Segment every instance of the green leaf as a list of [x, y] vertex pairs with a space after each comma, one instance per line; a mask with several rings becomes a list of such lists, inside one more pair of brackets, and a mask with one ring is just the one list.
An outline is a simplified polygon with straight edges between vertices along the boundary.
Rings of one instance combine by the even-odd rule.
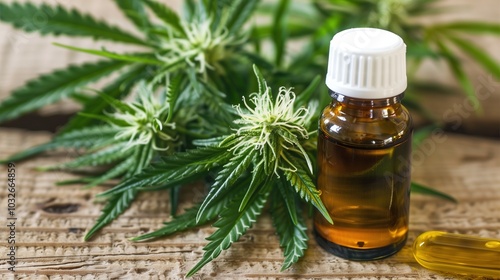
[[149, 143], [145, 145], [137, 145], [130, 149], [134, 149], [134, 156], [133, 154], [134, 161], [131, 167], [125, 175], [126, 178], [128, 178], [138, 174], [141, 173], [144, 168], [150, 165], [152, 159], [154, 154], [153, 143], [149, 142], [151, 143]]
[[220, 10], [218, 6], [219, 6], [217, 2], [221, 3], [220, 4], [220, 6], [226, 5], [229, 3], [224, 3], [228, 1], [226, 0], [221, 0], [217, 1], [211, 0], [202, 0], [201, 3], [205, 8], [207, 12], [207, 14], [211, 14], [209, 15], [220, 17]]
[[267, 83], [262, 74], [256, 65], [254, 63], [253, 68], [254, 72], [258, 82], [258, 86], [259, 94], [261, 95], [265, 93], [268, 89]]
[[459, 31], [472, 33], [477, 34], [481, 34], [488, 33], [493, 34], [500, 35], [500, 24], [492, 22], [454, 22], [452, 23], [440, 25], [433, 27], [436, 28], [443, 29], [449, 31]]
[[101, 216], [97, 220], [96, 224], [88, 231], [84, 238], [85, 241], [87, 241], [91, 238], [101, 229], [111, 222], [128, 208], [134, 200], [138, 192], [136, 189], [131, 189], [126, 191], [119, 194], [115, 195], [108, 199], [107, 203], [103, 210]]
[[475, 94], [475, 90], [472, 82], [465, 72], [461, 64], [456, 56], [452, 54], [451, 50], [442, 42], [437, 39], [435, 42], [440, 50], [445, 56], [454, 76], [458, 79], [459, 82], [466, 94], [469, 100], [471, 101], [475, 108], [480, 108], [480, 103]]
[[199, 3], [199, 1], [193, 0], [185, 0], [183, 4], [183, 9], [184, 13], [183, 14], [186, 20], [189, 21], [189, 22], [194, 20], [197, 8], [196, 2], [197, 3]]
[[56, 43], [52, 43], [56, 46], [76, 51], [90, 54], [103, 57], [126, 62], [131, 62], [147, 64], [152, 65], [163, 65], [164, 63], [157, 59], [155, 59], [155, 56], [149, 53], [124, 54], [119, 54], [111, 52], [104, 50], [98, 50], [82, 48]]
[[317, 75], [304, 91], [302, 91], [300, 95], [298, 95], [295, 102], [294, 103], [295, 106], [305, 106], [310, 102], [308, 101], [313, 100], [312, 96], [315, 91], [322, 80], [322, 76]]
[[256, 53], [243, 50], [242, 49], [241, 54], [246, 57], [255, 65], [259, 68], [264, 69], [268, 71], [271, 71], [273, 68], [274, 70], [274, 64], [270, 62], [265, 58], [259, 55], [258, 52]]
[[97, 92], [99, 97], [100, 97], [102, 103], [107, 103], [111, 107], [116, 110], [121, 112], [126, 113], [134, 114], [134, 110], [129, 103], [122, 101], [121, 100], [109, 95], [104, 92]]
[[72, 131], [61, 135], [56, 136], [52, 142], [54, 143], [55, 147], [61, 147], [84, 148], [97, 148], [110, 143], [110, 141], [114, 141], [114, 136], [119, 130], [118, 128], [106, 125], [96, 125], [98, 126], [87, 127], [77, 130]]
[[[137, 81], [142, 78], [147, 73], [147, 69], [145, 65], [140, 65], [136, 66], [133, 66], [127, 69], [127, 71], [123, 73], [103, 88], [102, 92], [108, 96], [117, 99], [121, 99], [125, 97]], [[101, 96], [95, 96], [85, 103], [83, 109], [79, 110], [81, 114], [99, 114], [105, 111], [109, 106], [109, 104], [103, 101]], [[85, 117], [77, 113], [62, 129], [59, 133], [63, 134], [73, 130], [94, 125], [95, 121], [91, 118]]]
[[181, 21], [179, 17], [176, 12], [175, 12], [165, 5], [156, 1], [150, 0], [143, 0], [144, 4], [146, 4], [156, 16], [168, 25], [172, 27], [177, 31], [182, 34], [186, 34], [181, 24]]
[[226, 25], [228, 28], [230, 33], [240, 32], [245, 22], [250, 18], [254, 11], [259, 1], [255, 0], [233, 0], [232, 3], [231, 8], [229, 12], [230, 17], [229, 18]]
[[431, 45], [424, 41], [418, 40], [409, 40], [411, 41], [405, 43], [408, 45], [408, 49], [407, 56], [410, 59], [414, 59], [415, 61], [424, 59], [428, 58], [435, 59], [439, 58], [439, 54], [432, 48], [431, 49]]
[[53, 35], [82, 36], [91, 37], [95, 39], [107, 40], [148, 46], [147, 42], [128, 33], [116, 27], [97, 20], [86, 14], [82, 14], [78, 11], [74, 9], [70, 11], [61, 6], [53, 7], [46, 4], [42, 4], [38, 6], [31, 3], [19, 3], [15, 2], [11, 4], [0, 3], [0, 20], [11, 24], [15, 27], [30, 32], [38, 31], [43, 35], [49, 34]]
[[216, 147], [203, 147], [162, 158], [162, 162], [154, 163], [146, 168], [140, 173], [120, 183], [112, 189], [102, 193], [98, 196], [105, 196], [114, 195], [132, 189], [140, 188], [146, 191], [148, 186], [156, 186], [161, 185], [165, 188], [168, 188], [197, 179], [207, 173], [210, 169], [226, 162], [231, 154], [224, 148]]
[[[203, 86], [201, 89], [202, 94], [206, 96], [204, 101], [204, 105], [212, 112], [217, 112], [217, 115], [215, 115], [215, 121], [225, 126], [229, 126], [234, 119], [234, 108], [224, 101], [225, 94], [218, 90], [218, 89], [203, 81], [197, 81], [193, 82]], [[240, 98], [242, 97], [238, 96]]]
[[446, 37], [450, 40], [458, 47], [472, 58], [483, 67], [496, 78], [500, 80], [500, 63], [494, 58], [487, 54], [485, 50], [481, 49], [477, 46], [470, 42], [461, 38], [449, 35], [451, 36]]
[[116, 5], [120, 8], [126, 17], [136, 26], [141, 30], [144, 31], [152, 25], [148, 20], [148, 16], [144, 8], [142, 0], [115, 0]]
[[294, 225], [298, 225], [299, 223], [298, 217], [296, 209], [297, 208], [296, 203], [295, 194], [287, 184], [286, 180], [282, 178], [278, 179], [280, 180], [276, 180], [276, 187], [279, 192], [281, 195], [281, 197], [276, 197], [276, 199], [283, 201], [287, 209], [289, 214], [289, 218], [290, 218]]
[[11, 162], [18, 162], [46, 151], [53, 149], [54, 149], [59, 146], [58, 145], [51, 142], [49, 142], [33, 147], [32, 147], [17, 153], [5, 159], [0, 159], [0, 164], [5, 164]]
[[81, 104], [84, 104], [91, 101], [89, 100], [93, 100], [91, 99], [93, 98], [84, 92], [72, 94], [72, 100], [73, 100]]
[[181, 75], [177, 75], [171, 80], [167, 87], [166, 98], [166, 103], [167, 101], [169, 105], [169, 109], [168, 116], [166, 122], [171, 122], [174, 112], [175, 106], [180, 95], [182, 91], [181, 84], [182, 86], [183, 78], [185, 78]]
[[453, 197], [445, 193], [436, 190], [418, 183], [412, 182], [411, 185], [411, 192], [413, 193], [417, 193], [434, 196], [437, 197], [456, 203], [457, 203], [457, 200]]
[[252, 179], [249, 185], [245, 186], [245, 189], [247, 189], [245, 196], [244, 196], [238, 209], [238, 211], [242, 211], [246, 206], [248, 202], [251, 198], [255, 192], [257, 192], [262, 185], [262, 184], [266, 179], [266, 175], [264, 174], [264, 170], [261, 165], [263, 164], [261, 162], [260, 164], [254, 167], [252, 173]]
[[[263, 149], [263, 154], [262, 158], [267, 160], [263, 160], [264, 170], [266, 175], [272, 175], [275, 171], [276, 166], [279, 159], [276, 158], [275, 153], [269, 145], [266, 145]], [[277, 140], [278, 136], [275, 134], [271, 134], [270, 137], [271, 143], [275, 143], [279, 140]]]
[[333, 221], [330, 216], [327, 209], [322, 202], [320, 196], [320, 192], [316, 188], [311, 178], [306, 171], [302, 169], [298, 169], [297, 171], [287, 170], [282, 171], [293, 188], [294, 187], [299, 196], [307, 202], [309, 202], [318, 209], [320, 213], [324, 216], [327, 221], [333, 224]]
[[16, 90], [0, 104], [0, 122], [17, 117], [24, 113], [35, 110], [69, 96], [75, 93], [82, 87], [88, 84], [111, 74], [128, 64], [126, 62], [112, 61], [102, 61], [75, 66], [73, 65], [65, 69], [57, 70], [49, 74], [46, 74], [30, 81], [24, 86]]
[[[298, 138], [295, 134], [286, 129], [279, 129], [275, 131], [282, 139], [286, 140], [289, 144], [294, 144], [293, 148], [289, 148], [289, 153], [284, 153], [280, 156], [285, 160], [289, 158], [287, 154], [290, 154], [294, 151], [302, 155], [303, 156], [294, 160], [290, 164], [293, 170], [295, 165], [299, 164], [308, 169], [313, 174], [313, 165], [308, 155]], [[305, 165], [301, 164], [305, 161]], [[291, 156], [294, 158], [296, 156]]]
[[[409, 85], [409, 90], [411, 87], [411, 89], [416, 92], [411, 94], [413, 95], [420, 94], [428, 94], [432, 95], [436, 94], [443, 95], [452, 95], [454, 94], [453, 89], [453, 87], [451, 86], [440, 84], [436, 82], [426, 81], [414, 81], [410, 84]], [[416, 96], [412, 98], [416, 99]]]
[[227, 192], [214, 203], [204, 211], [204, 214], [198, 222], [196, 222], [196, 217], [199, 211], [201, 203], [187, 210], [182, 214], [175, 217], [172, 221], [166, 222], [164, 227], [156, 231], [139, 236], [131, 239], [133, 241], [142, 241], [165, 236], [196, 227], [207, 223], [216, 218], [235, 197], [240, 198], [248, 181], [244, 180], [239, 185], [240, 186], [235, 192]]
[[116, 128], [114, 128], [107, 126], [97, 126], [93, 127], [89, 127], [73, 131], [64, 135], [57, 136], [49, 142], [25, 150], [15, 154], [4, 160], [1, 160], [0, 163], [4, 163], [12, 161], [20, 161], [46, 151], [58, 148], [90, 148], [99, 145], [111, 137], [112, 138], [117, 132]]
[[89, 166], [96, 166], [110, 164], [124, 158], [131, 156], [133, 153], [132, 149], [126, 150], [127, 143], [120, 143], [105, 148], [99, 151], [93, 152], [80, 156], [73, 160], [69, 162], [56, 165], [48, 168], [50, 170], [58, 169], [62, 168], [63, 169], [67, 168], [72, 169], [84, 167]]
[[117, 164], [100, 176], [96, 178], [89, 178], [89, 180], [85, 180], [87, 184], [82, 188], [87, 188], [85, 189], [91, 188], [107, 181], [108, 180], [112, 179], [124, 174], [128, 171], [130, 170], [133, 165], [135, 160], [133, 157], [130, 157]]
[[186, 276], [189, 277], [193, 275], [208, 263], [220, 255], [221, 251], [228, 249], [232, 243], [236, 242], [256, 220], [261, 213], [268, 198], [270, 185], [268, 185], [263, 192], [256, 193], [244, 209], [240, 212], [234, 210], [238, 208], [240, 201], [235, 198], [233, 202], [228, 205], [220, 214], [220, 219], [213, 226], [220, 228], [206, 239], [211, 241], [204, 247], [205, 252], [201, 260], [190, 270]]
[[200, 208], [199, 214], [197, 220], [203, 215], [203, 212], [222, 191], [231, 187], [237, 179], [245, 173], [252, 162], [256, 153], [256, 149], [252, 146], [248, 146], [245, 150], [241, 151], [237, 154], [232, 156], [231, 160], [223, 166], [222, 170], [218, 172], [217, 176], [209, 192], [203, 202]]
[[[165, 223], [165, 226], [155, 231], [142, 235], [129, 239], [135, 242], [139, 242], [162, 237], [166, 236], [186, 230], [192, 228], [210, 221], [210, 220], [205, 221], [203, 220], [196, 224], [196, 216], [198, 212], [200, 204], [193, 207], [187, 210], [182, 214], [176, 217], [171, 221]], [[216, 217], [214, 216], [212, 219]]]
[[126, 123], [125, 121], [120, 119], [114, 118], [110, 115], [104, 114], [95, 114], [77, 113], [80, 115], [84, 117], [90, 118], [96, 120], [116, 126], [121, 127], [126, 125]]
[[170, 193], [170, 214], [173, 216], [175, 216], [177, 212], [179, 199], [179, 195], [181, 187], [180, 185], [169, 189]]
[[335, 1], [316, 1], [317, 8], [326, 15], [328, 15], [334, 12], [350, 14], [348, 15], [351, 16], [351, 14], [361, 13], [360, 8], [361, 10], [360, 4], [363, 2], [359, 1], [352, 1], [339, 0]]
[[[89, 231], [84, 238], [84, 240], [88, 240], [98, 231], [111, 222], [124, 212], [131, 205], [139, 191], [137, 188], [132, 188], [114, 195], [108, 199], [108, 201], [96, 223]], [[127, 165], [128, 169], [125, 178], [127, 178], [139, 173], [149, 164], [152, 158], [153, 154], [152, 144], [151, 143], [147, 145], [134, 146], [134, 155], [131, 157], [134, 159], [130, 165]]]
[[4, 159], [0, 159], [0, 164], [5, 164], [11, 162], [18, 162], [46, 151], [52, 149], [56, 148], [57, 146], [50, 142], [33, 147], [27, 149], [10, 156], [9, 157]]
[[[272, 202], [270, 211], [271, 213], [273, 224], [280, 239], [280, 246], [284, 248], [284, 253], [285, 259], [281, 271], [288, 269], [293, 264], [297, 262], [304, 254], [307, 247], [308, 236], [307, 235], [307, 227], [299, 211], [299, 208], [295, 206], [290, 209], [284, 202], [279, 192], [275, 192], [274, 198]], [[295, 223], [291, 218], [290, 211], [294, 212], [293, 216], [297, 217]]]
[[[209, 16], [213, 19], [211, 28], [214, 29], [219, 28], [223, 25], [227, 27], [227, 22], [228, 18], [233, 16], [231, 8], [235, 6], [233, 5], [237, 5], [242, 1], [236, 0], [203, 0], [207, 9]], [[241, 16], [241, 9], [237, 13]], [[246, 2], [251, 2], [250, 0]]]
[[285, 51], [285, 47], [287, 40], [287, 35], [288, 37], [285, 21], [285, 17], [287, 9], [289, 5], [290, 0], [280, 0], [277, 8], [273, 18], [273, 22], [272, 39], [274, 44], [275, 50], [275, 65], [279, 68], [282, 64], [284, 57]]
[[163, 66], [154, 74], [158, 77], [160, 77], [167, 76], [174, 71], [174, 69], [178, 68], [186, 62], [186, 58], [181, 56], [178, 57], [178, 58], [170, 62], [165, 62]]
[[237, 138], [236, 134], [232, 134], [228, 136], [221, 136], [213, 138], [203, 139], [197, 139], [193, 140], [193, 144], [197, 146], [202, 146], [206, 147], [207, 146], [216, 146], [224, 147], [229, 146], [231, 145], [227, 145], [227, 142], [235, 141], [233, 140]]

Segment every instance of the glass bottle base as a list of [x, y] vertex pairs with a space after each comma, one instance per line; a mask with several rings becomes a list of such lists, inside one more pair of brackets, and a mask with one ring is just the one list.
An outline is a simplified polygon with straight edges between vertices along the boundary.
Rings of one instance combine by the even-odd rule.
[[327, 240], [323, 237], [314, 229], [314, 236], [316, 241], [322, 248], [328, 252], [345, 259], [357, 261], [364, 261], [380, 259], [388, 257], [396, 253], [403, 248], [405, 244], [407, 239], [407, 234], [400, 242], [392, 244], [388, 246], [372, 249], [359, 249], [351, 248], [339, 245], [334, 243]]

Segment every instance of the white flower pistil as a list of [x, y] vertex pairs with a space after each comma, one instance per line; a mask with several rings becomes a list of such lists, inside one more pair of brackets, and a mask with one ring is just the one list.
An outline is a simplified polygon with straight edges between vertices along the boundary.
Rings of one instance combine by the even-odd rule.
[[167, 150], [168, 146], [164, 148], [159, 147], [156, 143], [157, 138], [162, 140], [171, 141], [176, 139], [163, 131], [164, 126], [175, 130], [175, 123], [165, 123], [160, 120], [161, 116], [168, 110], [167, 102], [165, 105], [161, 106], [155, 101], [152, 94], [146, 89], [144, 88], [139, 91], [139, 101], [130, 103], [128, 105], [131, 110], [127, 111], [119, 111], [112, 114], [113, 118], [124, 123], [120, 125], [114, 124], [112, 125], [119, 127], [120, 131], [115, 135], [115, 139], [124, 140], [128, 140], [127, 145], [127, 149], [137, 145], [146, 145], [152, 143], [153, 149], [160, 150]]
[[205, 75], [208, 70], [223, 70], [219, 65], [220, 61], [231, 55], [230, 47], [241, 44], [241, 40], [229, 34], [229, 33], [222, 23], [213, 32], [211, 28], [212, 22], [211, 18], [201, 22], [197, 22], [187, 23], [182, 20], [181, 25], [185, 34], [179, 35], [171, 34], [169, 39], [163, 43], [162, 48], [168, 52], [166, 54], [157, 56], [159, 59], [167, 63], [172, 63], [181, 59], [185, 61], [189, 66], [195, 68], [198, 73]]
[[271, 151], [274, 159], [264, 159], [262, 160], [274, 161], [274, 172], [277, 173], [277, 168], [283, 168], [279, 166], [279, 159], [285, 160], [294, 168], [293, 162], [292, 164], [281, 151], [282, 149], [295, 151], [301, 154], [306, 160], [309, 168], [312, 172], [312, 165], [307, 154], [299, 143], [299, 139], [307, 139], [309, 134], [305, 126], [310, 120], [309, 109], [304, 107], [298, 109], [294, 109], [294, 104], [296, 97], [295, 93], [289, 88], [281, 87], [274, 103], [268, 86], [263, 94], [254, 93], [250, 95], [250, 101], [255, 105], [251, 107], [243, 97], [243, 102], [245, 107], [243, 110], [240, 105], [234, 106], [240, 118], [234, 122], [242, 126], [236, 132], [237, 135], [245, 135], [245, 139], [231, 149], [237, 152], [252, 146], [257, 149], [262, 153], [264, 148], [268, 147]]

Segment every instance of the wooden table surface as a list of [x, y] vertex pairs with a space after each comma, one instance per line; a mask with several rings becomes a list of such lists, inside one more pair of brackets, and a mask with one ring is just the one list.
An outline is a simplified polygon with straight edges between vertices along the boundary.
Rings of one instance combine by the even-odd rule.
[[[159, 228], [163, 222], [168, 220], [169, 199], [166, 193], [143, 194], [126, 213], [101, 232], [96, 238], [89, 242], [82, 241], [85, 231], [92, 226], [99, 214], [101, 206], [94, 202], [94, 195], [105, 188], [85, 190], [77, 186], [55, 186], [57, 181], [75, 178], [71, 174], [56, 172], [37, 172], [32, 168], [66, 160], [72, 155], [61, 151], [16, 164], [17, 200], [16, 214], [17, 276], [32, 279], [105, 279], [121, 277], [132, 279], [181, 279], [203, 254], [202, 248], [207, 242], [203, 239], [214, 231], [207, 227], [178, 234], [171, 237], [144, 243], [131, 243], [128, 238]], [[454, 195], [458, 200], [457, 204], [422, 195], [411, 195], [409, 240], [403, 250], [388, 259], [371, 262], [352, 262], [335, 257], [325, 252], [311, 240], [305, 258], [290, 269], [280, 273], [282, 252], [269, 217], [264, 214], [241, 240], [192, 278], [197, 279], [282, 279], [295, 278], [308, 279], [331, 278], [354, 279], [470, 279], [471, 278], [428, 271], [417, 264], [412, 255], [411, 244], [420, 233], [430, 230], [441, 230], [500, 239], [500, 141], [453, 134], [445, 134], [440, 137], [430, 138], [414, 159], [413, 180], [430, 185], [439, 190]], [[1, 129], [0, 158], [51, 138], [49, 133], [36, 133], [13, 129]], [[202, 196], [200, 188], [194, 187], [185, 191], [182, 200], [186, 206]], [[6, 186], [0, 187], [0, 215], [2, 223], [6, 223]], [[8, 249], [4, 244], [0, 249], [1, 269], [4, 276], [14, 276], [6, 271], [5, 257]], [[0, 227], [0, 239], [6, 241], [10, 231], [5, 227]], [[7, 168], [3, 165], [0, 169], [0, 179], [5, 182]]]
[[[202, 256], [206, 238], [214, 230], [208, 227], [177, 234], [171, 237], [143, 243], [131, 243], [128, 238], [157, 229], [169, 218], [169, 199], [166, 193], [142, 194], [129, 210], [88, 243], [81, 240], [99, 215], [102, 205], [95, 202], [94, 196], [106, 188], [83, 189], [79, 186], [55, 186], [58, 181], [75, 178], [75, 175], [59, 172], [36, 172], [34, 167], [59, 163], [75, 155], [66, 151], [58, 151], [16, 164], [16, 230], [17, 262], [15, 275], [7, 270], [6, 256], [9, 251], [6, 241], [11, 233], [7, 226], [0, 226], [0, 279], [181, 279]], [[371, 262], [352, 262], [335, 257], [325, 252], [311, 238], [305, 258], [289, 269], [280, 273], [283, 256], [269, 216], [263, 215], [242, 239], [195, 275], [193, 279], [445, 279], [483, 279], [475, 276], [468, 277], [429, 271], [417, 264], [411, 253], [411, 244], [420, 233], [430, 230], [441, 230], [500, 239], [500, 125], [496, 126], [499, 109], [486, 111], [492, 137], [486, 138], [450, 133], [429, 138], [414, 157], [413, 180], [453, 195], [459, 200], [457, 204], [427, 196], [412, 194], [409, 239], [402, 251], [387, 259]], [[55, 48], [50, 44], [55, 38], [41, 38], [36, 35], [23, 35], [0, 23], [0, 26], [0, 60], [0, 99], [5, 98], [12, 89], [43, 72], [72, 63], [82, 62], [94, 58]], [[52, 133], [0, 127], [0, 158], [4, 158], [16, 152], [50, 139]], [[69, 3], [102, 18], [123, 19], [108, 1], [80, 1]], [[0, 218], [2, 225], [7, 224], [7, 166], [0, 166]], [[181, 209], [202, 197], [200, 186], [194, 186], [183, 193]], [[76, 106], [68, 101], [41, 110], [42, 115], [74, 111]], [[498, 81], [489, 81], [496, 94], [485, 103], [492, 108], [498, 108], [499, 102]], [[57, 42], [93, 46], [91, 40], [57, 38]], [[472, 115], [461, 119], [465, 123], [482, 119]], [[453, 103], [441, 103], [441, 110], [452, 107]], [[499, 15], [490, 4], [489, 15]]]

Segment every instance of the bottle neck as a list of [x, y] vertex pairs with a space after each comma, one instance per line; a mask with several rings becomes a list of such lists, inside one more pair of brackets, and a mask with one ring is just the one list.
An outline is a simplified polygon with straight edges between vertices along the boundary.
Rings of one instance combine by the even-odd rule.
[[351, 107], [351, 106], [355, 107], [370, 108], [378, 108], [389, 107], [395, 105], [400, 104], [402, 99], [404, 95], [404, 92], [398, 95], [392, 97], [377, 99], [365, 99], [349, 97], [336, 92], [330, 91], [330, 96], [336, 101], [341, 103], [345, 106]]
[[331, 105], [337, 112], [359, 118], [376, 119], [382, 119], [398, 115], [402, 112], [403, 108], [401, 103], [404, 93], [391, 97], [379, 99], [366, 99], [354, 98], [343, 95], [342, 94], [330, 91], [330, 94], [333, 99]]

